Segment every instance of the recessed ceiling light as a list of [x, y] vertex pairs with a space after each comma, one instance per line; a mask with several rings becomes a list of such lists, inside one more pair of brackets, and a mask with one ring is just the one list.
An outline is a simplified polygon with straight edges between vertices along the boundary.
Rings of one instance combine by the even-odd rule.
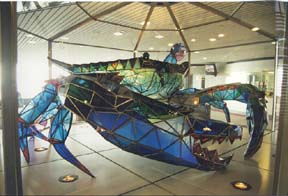
[[207, 57], [203, 57], [203, 60], [207, 60]]
[[122, 36], [123, 34], [123, 32], [114, 32], [113, 34], [116, 36]]
[[156, 35], [155, 38], [160, 39], [164, 38], [164, 36], [163, 36], [159, 34], [160, 35]]
[[223, 34], [218, 34], [219, 39], [220, 38], [226, 36]]
[[173, 46], [175, 44], [172, 43], [168, 43], [168, 46]]
[[241, 181], [234, 181], [236, 182], [231, 182], [232, 186], [236, 189], [243, 190], [243, 191], [247, 191], [251, 189], [252, 188], [251, 185], [248, 184], [248, 183]]
[[61, 176], [58, 180], [61, 182], [67, 183], [76, 181], [79, 177], [76, 175], [64, 175], [66, 176]]
[[153, 47], [149, 47], [149, 50], [154, 50], [154, 48]]
[[35, 44], [36, 42], [37, 41], [29, 40], [28, 43], [31, 44]]
[[31, 34], [26, 34], [26, 37], [32, 38], [35, 37]]
[[275, 45], [277, 43], [275, 42], [271, 42], [271, 44]]
[[[148, 27], [150, 25], [150, 21], [148, 21], [147, 23]], [[144, 25], [145, 21], [144, 21], [139, 24]]]
[[254, 27], [250, 30], [255, 31], [257, 31], [261, 29], [258, 27]]
[[196, 42], [196, 39], [192, 38], [191, 41], [192, 42]]
[[35, 150], [33, 151], [40, 152], [48, 150], [48, 148], [44, 147], [38, 147], [34, 149]]
[[136, 53], [139, 51], [135, 50], [132, 52]]
[[216, 38], [211, 38], [208, 40], [212, 42], [216, 41]]
[[182, 32], [185, 30], [181, 29], [181, 33]]
[[199, 51], [194, 51], [193, 53], [197, 54], [201, 53]]
[[60, 39], [64, 40], [68, 40], [70, 38], [66, 37], [61, 37]]

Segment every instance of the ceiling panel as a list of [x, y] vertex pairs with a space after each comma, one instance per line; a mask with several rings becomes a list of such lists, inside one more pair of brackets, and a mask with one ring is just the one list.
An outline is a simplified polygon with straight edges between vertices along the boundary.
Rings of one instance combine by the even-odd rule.
[[110, 8], [120, 4], [122, 2], [91, 2], [87, 3], [80, 3], [80, 4], [90, 15], [94, 16]]
[[[135, 30], [123, 27], [119, 27], [112, 25], [95, 21], [92, 21], [79, 30], [79, 28], [64, 36], [70, 39], [68, 40], [63, 40], [60, 38], [56, 40], [59, 41], [66, 41], [76, 43], [88, 44], [93, 45], [124, 49], [133, 50], [140, 32], [139, 30]], [[122, 36], [116, 36], [112, 33], [120, 31], [124, 33], [123, 34]]]
[[[256, 32], [252, 32], [252, 31], [233, 22], [229, 21], [223, 21], [223, 22], [200, 27], [187, 30], [183, 32], [186, 38], [188, 43], [191, 50], [198, 50], [207, 48], [211, 48], [220, 47], [228, 45], [233, 45], [252, 42], [269, 40], [270, 39]], [[218, 34], [222, 34], [220, 33], [224, 34], [224, 37], [218, 39]], [[208, 40], [211, 38], [216, 38], [216, 41], [212, 42]], [[196, 42], [191, 42], [191, 39], [196, 39]]]
[[239, 7], [242, 3], [243, 2], [208, 2], [204, 3], [203, 1], [203, 3], [220, 11], [226, 14], [231, 15], [232, 15], [233, 11]]
[[144, 22], [147, 16], [150, 6], [147, 5], [142, 3], [132, 3], [107, 15], [100, 18], [103, 20], [120, 24], [134, 27], [139, 28], [141, 29], [143, 25], [142, 22]]
[[[139, 45], [138, 50], [144, 51], [148, 51], [150, 49], [148, 48], [153, 48], [153, 50], [160, 51], [158, 50], [165, 51], [170, 51], [171, 46], [168, 46], [169, 43], [173, 43], [171, 44], [182, 42], [183, 44], [183, 42], [179, 34], [180, 33], [176, 31], [170, 32], [163, 32], [151, 31], [147, 31], [145, 32], [144, 32], [143, 36]], [[154, 38], [158, 35], [160, 35], [164, 36], [162, 39]]]
[[201, 24], [209, 22], [217, 21], [223, 19], [222, 17], [218, 16], [207, 11], [189, 3], [179, 3], [172, 6], [172, 10], [177, 19], [178, 23], [179, 23], [181, 28], [185, 28]]
[[176, 28], [170, 15], [166, 7], [155, 7], [150, 18], [149, 22], [150, 22], [148, 26], [147, 25], [147, 29], [168, 29], [175, 30]]
[[246, 2], [243, 6], [235, 15], [235, 17], [240, 19], [255, 26], [258, 26], [259, 28], [271, 33], [275, 34], [275, 10], [274, 3], [272, 2], [257, 2], [259, 3], [251, 2]]
[[[89, 17], [76, 5], [71, 5], [69, 6], [59, 7], [57, 8], [46, 10], [29, 13], [27, 18], [22, 19], [22, 13], [18, 18], [19, 21], [18, 24], [19, 27], [31, 32], [37, 34], [46, 38], [49, 38], [58, 33], [74, 25], [87, 18]], [[20, 24], [22, 20], [23, 21], [22, 24]]]

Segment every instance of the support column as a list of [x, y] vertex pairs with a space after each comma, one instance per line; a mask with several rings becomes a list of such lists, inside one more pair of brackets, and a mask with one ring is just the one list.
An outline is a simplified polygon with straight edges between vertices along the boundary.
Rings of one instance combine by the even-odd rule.
[[279, 60], [278, 62], [279, 56], [279, 43], [277, 40], [275, 47], [275, 52], [274, 69], [274, 92], [273, 97], [272, 114], [272, 131], [275, 131], [276, 121], [276, 112], [277, 96], [277, 84], [278, 66]]
[[[279, 125], [277, 129], [278, 133], [277, 140], [277, 144], [275, 161], [274, 176], [274, 180], [272, 194], [275, 195], [288, 195], [288, 188], [287, 184], [288, 180], [288, 150], [287, 152], [288, 146], [288, 140], [287, 142], [288, 134], [288, 120], [287, 122], [288, 116], [288, 17], [287, 2], [286, 4], [285, 8], [286, 14], [285, 19], [286, 17], [286, 23], [284, 29], [286, 26], [285, 34], [281, 40], [285, 44], [280, 44], [281, 46], [277, 49], [281, 50], [281, 57], [283, 57], [283, 63], [279, 63], [279, 68], [282, 73], [282, 77], [281, 88], [280, 100], [279, 121]], [[279, 80], [281, 81], [280, 77]]]
[[2, 2], [0, 5], [1, 37], [0, 43], [0, 47], [1, 55], [0, 55], [2, 70], [2, 83], [1, 90], [2, 94], [3, 132], [3, 144], [4, 164], [5, 186], [5, 191], [6, 195], [22, 195], [22, 187], [21, 164], [18, 134], [18, 126], [17, 122], [18, 114], [18, 108], [16, 80], [16, 73], [17, 51], [17, 23], [16, 6], [16, 2]]
[[52, 79], [52, 61], [50, 60], [52, 57], [52, 41], [49, 40], [48, 43], [48, 58], [49, 56], [48, 63], [48, 71], [49, 73], [48, 78], [49, 80]]

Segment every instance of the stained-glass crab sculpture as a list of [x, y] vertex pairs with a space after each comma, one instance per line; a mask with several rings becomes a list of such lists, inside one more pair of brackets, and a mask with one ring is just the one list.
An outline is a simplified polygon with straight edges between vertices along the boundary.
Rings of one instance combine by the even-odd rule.
[[[72, 155], [65, 145], [65, 141], [68, 136], [72, 121], [72, 113], [76, 114], [95, 128], [102, 137], [124, 150], [148, 158], [173, 164], [186, 166], [203, 170], [215, 170], [223, 168], [230, 162], [232, 156], [224, 157], [219, 157], [216, 150], [209, 150], [201, 146], [204, 142], [212, 141], [221, 143], [228, 140], [232, 143], [236, 139], [242, 139], [242, 128], [237, 125], [231, 124], [229, 112], [224, 100], [235, 100], [247, 104], [246, 116], [250, 139], [244, 156], [248, 158], [255, 154], [261, 145], [264, 131], [268, 123], [267, 118], [265, 95], [254, 86], [247, 84], [230, 84], [217, 86], [201, 90], [191, 88], [180, 90], [182, 76], [186, 74], [189, 66], [187, 62], [180, 65], [172, 64], [141, 57], [110, 62], [102, 62], [78, 65], [72, 65], [56, 60], [50, 60], [70, 72], [71, 76], [67, 78], [49, 81], [42, 92], [35, 97], [30, 102], [19, 114], [19, 127], [20, 147], [27, 161], [29, 161], [29, 155], [27, 137], [36, 136], [51, 143], [62, 157], [89, 175], [93, 177], [92, 173]], [[224, 110], [227, 122], [202, 118], [197, 109], [208, 104]], [[37, 125], [46, 123], [50, 118], [51, 124], [48, 136], [43, 134]], [[63, 102], [58, 91], [66, 91]]]

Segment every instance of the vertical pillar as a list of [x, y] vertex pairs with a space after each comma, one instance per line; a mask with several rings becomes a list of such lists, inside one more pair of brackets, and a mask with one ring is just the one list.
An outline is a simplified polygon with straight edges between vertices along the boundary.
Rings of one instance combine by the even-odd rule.
[[276, 155], [275, 159], [274, 180], [272, 194], [275, 195], [288, 195], [288, 188], [287, 184], [288, 180], [288, 150], [287, 152], [288, 146], [288, 140], [287, 142], [288, 134], [288, 90], [288, 43], [288, 23], [287, 2], [285, 7], [286, 13], [286, 22], [285, 26], [286, 28], [285, 33], [283, 37], [284, 47], [279, 49], [283, 49], [283, 65], [279, 64], [279, 70], [281, 66], [282, 76], [280, 100], [279, 121], [277, 142]]
[[21, 168], [20, 155], [18, 133], [18, 126], [17, 122], [18, 114], [18, 108], [16, 80], [16, 73], [17, 51], [17, 23], [16, 6], [16, 2], [1, 2], [0, 5], [1, 38], [0, 43], [0, 47], [1, 55], [0, 55], [2, 70], [2, 84], [1, 89], [2, 93], [3, 133], [3, 144], [4, 164], [5, 186], [5, 191], [6, 195], [22, 195], [22, 183]]
[[52, 58], [52, 41], [49, 40], [48, 43], [48, 58], [49, 56], [48, 63], [48, 71], [49, 73], [48, 78], [49, 80], [52, 79], [52, 61], [49, 59]]
[[272, 131], [275, 131], [276, 116], [276, 112], [277, 96], [277, 84], [278, 66], [279, 60], [278, 62], [279, 56], [279, 43], [277, 40], [275, 47], [275, 52], [274, 69], [274, 92], [273, 97], [272, 114]]

